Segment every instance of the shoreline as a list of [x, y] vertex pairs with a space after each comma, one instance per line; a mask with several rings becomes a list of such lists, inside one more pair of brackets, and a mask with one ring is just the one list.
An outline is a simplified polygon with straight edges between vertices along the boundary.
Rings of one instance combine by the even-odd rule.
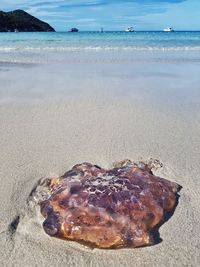
[[[185, 107], [199, 104], [200, 93], [198, 86], [200, 82], [199, 73], [200, 58], [196, 57], [197, 53], [139, 53], [133, 54], [124, 52], [120, 53], [105, 52], [84, 53], [86, 52], [72, 53], [31, 53], [8, 53], [1, 55], [0, 68], [0, 79], [4, 85], [0, 87], [0, 103], [7, 103], [24, 102], [35, 103], [50, 100], [52, 101], [74, 96], [79, 97], [86, 97], [91, 94], [95, 97], [109, 98], [127, 99], [131, 98], [133, 102], [140, 101], [147, 105], [156, 102], [156, 105], [165, 106], [168, 108], [184, 105]], [[43, 56], [42, 62], [37, 61]]]

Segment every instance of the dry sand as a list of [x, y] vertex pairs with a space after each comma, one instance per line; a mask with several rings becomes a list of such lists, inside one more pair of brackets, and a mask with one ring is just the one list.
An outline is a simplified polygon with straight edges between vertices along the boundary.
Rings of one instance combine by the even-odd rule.
[[[199, 105], [186, 108], [159, 108], [152, 104], [143, 105], [142, 101], [134, 101], [130, 99], [92, 97], [88, 95], [84, 98], [72, 96], [59, 101], [30, 104], [13, 104], [5, 103], [0, 106], [0, 145], [1, 149], [0, 158], [0, 184], [0, 266], [120, 266], [199, 266], [200, 260], [200, 211], [199, 207], [200, 199], [199, 189], [200, 149], [200, 110]], [[180, 195], [179, 203], [173, 216], [160, 229], [161, 243], [146, 248], [111, 250], [90, 249], [74, 242], [58, 240], [45, 234], [41, 226], [42, 218], [37, 209], [31, 212], [27, 208], [27, 200], [31, 191], [41, 177], [51, 177], [55, 175], [61, 175], [75, 164], [85, 161], [92, 162], [104, 167], [110, 167], [113, 161], [129, 158], [135, 160], [146, 159], [150, 157], [156, 158], [164, 162], [164, 167], [156, 173], [183, 186]], [[12, 222], [12, 227], [8, 225]]]

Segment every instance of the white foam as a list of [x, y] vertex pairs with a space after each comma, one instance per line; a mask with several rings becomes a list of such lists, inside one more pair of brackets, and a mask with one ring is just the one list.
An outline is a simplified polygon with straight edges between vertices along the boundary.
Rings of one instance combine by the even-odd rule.
[[12, 52], [19, 51], [17, 52], [32, 51], [57, 51], [55, 52], [64, 51], [68, 52], [85, 51], [200, 51], [200, 46], [171, 46], [167, 47], [149, 46], [129, 46], [125, 47], [119, 46], [56, 46], [58, 47], [52, 46], [40, 46], [42, 47], [36, 46], [0, 46], [0, 51], [5, 52]]

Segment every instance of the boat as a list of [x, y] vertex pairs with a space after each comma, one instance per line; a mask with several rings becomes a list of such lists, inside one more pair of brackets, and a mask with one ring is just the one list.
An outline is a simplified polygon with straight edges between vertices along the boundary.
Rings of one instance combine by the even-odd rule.
[[78, 32], [80, 30], [76, 28], [72, 28], [71, 27], [70, 32]]
[[103, 27], [101, 27], [100, 32], [103, 33], [104, 31]]
[[169, 27], [166, 28], [162, 31], [167, 32], [173, 32], [174, 31], [173, 28]]
[[134, 28], [132, 26], [130, 27], [129, 27], [124, 31], [129, 32], [134, 32]]

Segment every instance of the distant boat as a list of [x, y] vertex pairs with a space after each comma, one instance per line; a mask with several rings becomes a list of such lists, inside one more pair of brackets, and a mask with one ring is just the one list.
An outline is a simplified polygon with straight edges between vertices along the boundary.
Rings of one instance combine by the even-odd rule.
[[162, 31], [167, 32], [173, 32], [174, 31], [173, 28], [169, 27], [166, 28]]
[[76, 28], [72, 28], [71, 27], [70, 32], [78, 32], [80, 30]]
[[103, 27], [101, 27], [100, 32], [103, 33], [104, 31]]
[[133, 27], [129, 27], [124, 31], [129, 32], [134, 32], [134, 28]]

